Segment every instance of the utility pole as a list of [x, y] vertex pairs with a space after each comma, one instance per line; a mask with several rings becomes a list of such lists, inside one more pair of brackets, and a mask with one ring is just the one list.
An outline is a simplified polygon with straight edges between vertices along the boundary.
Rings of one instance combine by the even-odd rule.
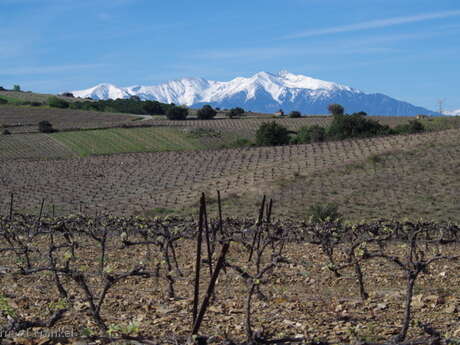
[[445, 99], [440, 99], [437, 101], [438, 105], [438, 112], [442, 115], [443, 115], [444, 109], [444, 105]]

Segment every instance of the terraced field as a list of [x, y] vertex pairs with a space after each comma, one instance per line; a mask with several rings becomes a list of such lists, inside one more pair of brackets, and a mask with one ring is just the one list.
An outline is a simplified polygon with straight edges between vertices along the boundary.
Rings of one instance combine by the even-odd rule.
[[[459, 129], [408, 136], [398, 136], [294, 146], [205, 151], [141, 153], [50, 161], [5, 161], [0, 166], [0, 192], [4, 205], [1, 209], [6, 210], [10, 192], [14, 193], [17, 207], [24, 210], [36, 210], [42, 198], [46, 199], [48, 205], [55, 204], [60, 213], [76, 212], [81, 207], [86, 213], [106, 212], [121, 214], [149, 213], [153, 210], [174, 210], [188, 214], [194, 207], [200, 193], [206, 191], [213, 195], [217, 189], [222, 191], [226, 208], [240, 213], [251, 212], [264, 192], [274, 198], [279, 213], [302, 217], [310, 204], [317, 202], [339, 202], [342, 211], [352, 220], [370, 216], [389, 217], [399, 214], [416, 217], [429, 216], [459, 219], [459, 198], [453, 191], [460, 186], [456, 178], [460, 172]], [[430, 200], [420, 208], [419, 200]]]

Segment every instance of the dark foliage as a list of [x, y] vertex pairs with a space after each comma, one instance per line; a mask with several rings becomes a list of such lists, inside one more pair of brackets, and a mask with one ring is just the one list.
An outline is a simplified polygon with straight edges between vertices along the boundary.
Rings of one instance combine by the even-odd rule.
[[6, 99], [0, 98], [0, 104], [7, 104], [8, 102]]
[[347, 138], [364, 137], [393, 134], [389, 126], [383, 125], [376, 120], [368, 119], [361, 113], [355, 113], [351, 115], [334, 115], [333, 119], [327, 130], [327, 136], [332, 139], [337, 139], [341, 140]]
[[297, 139], [297, 143], [302, 144], [310, 143], [315, 142], [321, 142], [325, 140], [326, 138], [326, 129], [318, 125], [313, 125], [311, 126], [306, 126], [301, 128], [298, 132]]
[[133, 99], [133, 97], [129, 99], [106, 100], [75, 102], [70, 104], [71, 109], [106, 112], [112, 112], [145, 115], [160, 115], [165, 114], [167, 110], [174, 105], [163, 104], [156, 101], [141, 101], [138, 97]]
[[204, 120], [211, 119], [215, 117], [217, 113], [210, 105], [205, 105], [200, 109], [198, 110], [197, 115], [198, 118]]
[[74, 97], [73, 93], [69, 92], [65, 92], [61, 94], [61, 95], [65, 97], [74, 98]]
[[2, 135], [9, 135], [12, 133], [7, 129], [6, 128], [2, 131]]
[[38, 128], [40, 132], [45, 133], [51, 133], [55, 132], [55, 131], [52, 126], [52, 125], [49, 121], [43, 120], [45, 121], [40, 121], [38, 124]]
[[21, 89], [20, 85], [14, 85], [13, 88], [14, 91], [21, 91]]
[[243, 108], [239, 107], [237, 107], [230, 109], [230, 110], [227, 114], [227, 115], [229, 118], [233, 118], [241, 116], [245, 113], [245, 110]]
[[184, 120], [187, 118], [188, 114], [188, 108], [175, 106], [172, 106], [167, 110], [166, 115], [169, 120]]
[[300, 112], [298, 111], [291, 111], [289, 115], [290, 118], [300, 118], [302, 116]]
[[260, 146], [274, 146], [285, 145], [289, 144], [290, 140], [289, 132], [287, 128], [278, 124], [275, 121], [267, 123], [263, 123], [259, 128], [256, 133], [256, 144]]
[[343, 115], [344, 113], [344, 107], [342, 105], [338, 104], [330, 104], [328, 107], [328, 111], [333, 115]]
[[425, 131], [425, 127], [424, 126], [420, 121], [416, 120], [412, 120], [407, 124], [405, 124], [397, 126], [394, 130], [395, 133], [400, 134], [412, 134], [419, 133]]
[[66, 101], [57, 97], [53, 96], [48, 98], [48, 104], [50, 107], [59, 108], [66, 109], [64, 108], [69, 108], [70, 103]]

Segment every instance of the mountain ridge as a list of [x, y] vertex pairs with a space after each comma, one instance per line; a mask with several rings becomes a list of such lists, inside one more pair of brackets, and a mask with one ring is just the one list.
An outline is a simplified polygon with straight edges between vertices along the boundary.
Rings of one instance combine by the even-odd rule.
[[342, 104], [348, 112], [364, 111], [372, 115], [412, 116], [419, 114], [440, 115], [433, 111], [404, 102], [379, 93], [367, 94], [357, 89], [336, 83], [313, 78], [303, 75], [282, 71], [276, 74], [265, 72], [260, 72], [248, 78], [238, 77], [226, 82], [208, 80], [201, 78], [184, 78], [170, 81], [162, 84], [150, 86], [137, 85], [126, 87], [120, 87], [107, 83], [99, 84], [89, 89], [73, 91], [74, 96], [84, 98], [89, 97], [95, 99], [109, 99], [126, 98], [137, 96], [144, 100], [154, 100], [164, 103], [172, 103], [196, 107], [209, 104], [215, 107], [228, 108], [239, 106], [251, 111], [271, 113], [282, 109], [286, 112], [297, 110], [305, 114], [323, 114], [327, 112], [327, 106], [332, 103]]

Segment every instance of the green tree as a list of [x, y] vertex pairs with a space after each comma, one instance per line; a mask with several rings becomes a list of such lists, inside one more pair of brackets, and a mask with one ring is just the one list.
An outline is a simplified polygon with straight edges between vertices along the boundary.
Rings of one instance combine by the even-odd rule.
[[332, 115], [336, 116], [337, 115], [343, 115], [344, 113], [344, 107], [342, 105], [338, 104], [331, 104], [328, 106], [328, 110]]
[[20, 85], [14, 85], [13, 88], [14, 91], [21, 91], [21, 89]]
[[165, 113], [165, 112], [160, 102], [154, 101], [147, 101], [143, 102], [143, 108], [146, 113], [152, 115], [160, 115]]
[[215, 117], [217, 113], [210, 105], [205, 105], [200, 109], [198, 110], [197, 115], [198, 118], [204, 120], [211, 119]]
[[241, 116], [245, 113], [245, 110], [243, 108], [239, 107], [237, 107], [230, 109], [230, 110], [227, 114], [227, 115], [229, 118], [233, 118]]
[[326, 136], [326, 129], [318, 125], [313, 125], [311, 126], [306, 126], [299, 129], [297, 136], [297, 143], [302, 144], [310, 143], [315, 142], [321, 142], [325, 140]]
[[300, 118], [302, 116], [300, 112], [298, 111], [294, 111], [296, 110], [292, 111], [289, 113], [289, 117], [292, 118]]
[[170, 120], [184, 120], [187, 118], [188, 114], [188, 108], [184, 107], [176, 106], [170, 106], [167, 111], [166, 113], [166, 117]]
[[289, 132], [287, 128], [276, 123], [277, 122], [271, 121], [273, 122], [264, 123], [259, 127], [256, 133], [256, 144], [260, 146], [272, 146], [287, 145], [290, 141]]
[[51, 107], [64, 109], [69, 107], [69, 102], [54, 96], [48, 98], [48, 105]]
[[392, 133], [391, 129], [388, 126], [380, 124], [378, 121], [366, 118], [366, 116], [361, 113], [354, 113], [350, 115], [334, 115], [333, 119], [328, 128], [327, 133], [327, 137], [340, 140], [348, 138], [361, 137], [368, 137], [380, 135], [387, 135]]

